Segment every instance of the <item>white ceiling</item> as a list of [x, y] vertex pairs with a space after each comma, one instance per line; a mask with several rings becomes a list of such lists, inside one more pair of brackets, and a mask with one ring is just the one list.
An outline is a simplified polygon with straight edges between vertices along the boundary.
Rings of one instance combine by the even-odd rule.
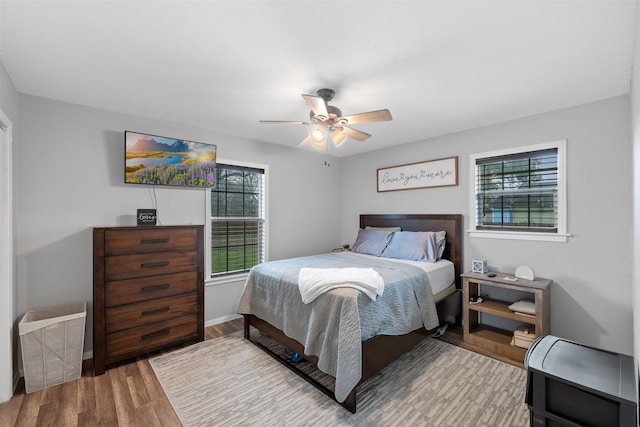
[[234, 136], [296, 147], [308, 133], [308, 126], [260, 124], [259, 120], [306, 120], [310, 112], [300, 94], [312, 94], [326, 86], [337, 91], [331, 104], [340, 107], [345, 115], [385, 108], [392, 112], [393, 121], [352, 126], [374, 135], [364, 143], [348, 140], [330, 155], [346, 156], [629, 93], [636, 19], [636, 1], [548, 1], [468, 1], [302, 1], [141, 1], [1, 1], [0, 58], [19, 92], [114, 111], [193, 125]]

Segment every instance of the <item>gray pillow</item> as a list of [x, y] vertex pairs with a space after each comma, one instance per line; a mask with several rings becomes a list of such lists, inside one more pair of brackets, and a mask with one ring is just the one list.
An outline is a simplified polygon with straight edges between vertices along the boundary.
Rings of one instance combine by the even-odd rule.
[[444, 243], [446, 243], [442, 232], [437, 233], [433, 232], [405, 232], [395, 232], [386, 248], [385, 248], [381, 256], [392, 258], [411, 260], [417, 261], [436, 262], [440, 257], [444, 250]]
[[446, 246], [446, 231], [437, 231], [439, 232], [435, 232], [436, 237], [435, 239], [438, 246], [438, 259], [439, 261], [442, 257]]
[[387, 245], [393, 233], [392, 232], [377, 230], [364, 230], [360, 229], [358, 233], [356, 241], [351, 248], [352, 252], [371, 255], [380, 256]]

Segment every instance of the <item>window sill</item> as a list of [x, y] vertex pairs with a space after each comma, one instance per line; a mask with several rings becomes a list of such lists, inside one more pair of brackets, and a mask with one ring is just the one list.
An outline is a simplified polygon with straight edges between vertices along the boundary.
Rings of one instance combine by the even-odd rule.
[[241, 273], [233, 274], [217, 277], [210, 278], [205, 281], [205, 287], [214, 286], [218, 286], [223, 285], [240, 282], [244, 285], [249, 273], [247, 272], [243, 272]]
[[563, 243], [568, 241], [570, 234], [554, 233], [519, 232], [515, 231], [496, 231], [474, 230], [467, 230], [469, 237], [476, 238], [506, 239], [513, 240], [543, 241], [550, 242], [558, 242]]

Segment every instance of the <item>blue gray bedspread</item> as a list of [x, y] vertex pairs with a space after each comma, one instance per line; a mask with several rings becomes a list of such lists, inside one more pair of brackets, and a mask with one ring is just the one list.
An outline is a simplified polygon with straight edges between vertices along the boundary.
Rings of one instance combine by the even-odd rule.
[[[269, 323], [305, 346], [305, 354], [318, 356], [318, 369], [336, 378], [335, 395], [337, 402], [343, 402], [361, 378], [362, 351], [361, 343], [377, 335], [401, 335], [423, 327], [431, 330], [439, 325], [433, 295], [426, 272], [416, 267], [382, 258], [377, 259], [346, 252], [340, 252], [267, 262], [256, 266], [250, 271], [238, 310], [239, 314], [252, 314]], [[385, 287], [383, 295], [374, 302], [359, 291], [351, 288], [337, 288], [321, 295], [310, 304], [303, 304], [297, 283], [299, 271], [303, 267], [322, 268], [372, 267], [383, 276]]]

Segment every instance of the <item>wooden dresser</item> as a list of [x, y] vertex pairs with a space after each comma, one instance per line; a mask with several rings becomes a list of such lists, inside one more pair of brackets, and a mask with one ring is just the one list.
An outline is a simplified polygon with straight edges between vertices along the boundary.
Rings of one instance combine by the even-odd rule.
[[107, 365], [179, 344], [204, 340], [204, 251], [203, 226], [151, 226], [147, 227], [115, 227], [93, 228], [94, 292], [94, 375], [102, 375]]

